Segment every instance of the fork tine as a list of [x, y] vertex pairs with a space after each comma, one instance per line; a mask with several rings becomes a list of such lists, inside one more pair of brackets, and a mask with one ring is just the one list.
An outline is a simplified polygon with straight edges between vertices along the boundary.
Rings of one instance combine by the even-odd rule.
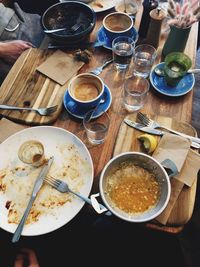
[[147, 126], [151, 124], [152, 120], [151, 122], [151, 119], [148, 118], [147, 115], [140, 112], [138, 112], [137, 116], [138, 120]]
[[49, 179], [48, 178], [47, 176], [45, 179], [45, 180], [48, 184], [55, 188], [57, 187], [55, 185], [54, 182]]
[[49, 175], [44, 179], [47, 181], [54, 187], [57, 188], [59, 186], [60, 182], [56, 179]]
[[147, 118], [146, 117], [143, 113], [139, 112], [138, 111], [137, 117], [139, 120], [143, 120]]
[[58, 105], [54, 106], [53, 106], [46, 108], [47, 109], [43, 112], [47, 115], [49, 115], [53, 113], [57, 110]]
[[53, 112], [57, 110], [58, 105], [56, 105], [54, 106], [48, 107], [48, 111], [51, 112]]

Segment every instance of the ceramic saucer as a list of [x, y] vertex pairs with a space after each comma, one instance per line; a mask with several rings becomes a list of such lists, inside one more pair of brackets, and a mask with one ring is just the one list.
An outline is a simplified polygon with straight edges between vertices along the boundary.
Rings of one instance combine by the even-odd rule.
[[[103, 47], [107, 49], [112, 49], [112, 42], [108, 37], [103, 26], [101, 27], [100, 28], [97, 33], [97, 41], [96, 43], [102, 44]], [[138, 33], [134, 26], [131, 30], [131, 34], [130, 36], [135, 42], [136, 43], [138, 39]]]
[[186, 74], [175, 87], [172, 87], [167, 85], [164, 77], [162, 76], [157, 75], [154, 70], [157, 67], [163, 68], [163, 67], [165, 63], [163, 62], [161, 63], [156, 65], [152, 70], [150, 74], [150, 81], [155, 90], [164, 95], [175, 97], [184, 95], [191, 91], [195, 83], [195, 79], [194, 74]]
[[[66, 91], [63, 98], [63, 102], [66, 109], [71, 115], [77, 118], [82, 119], [87, 112], [89, 110], [86, 110], [80, 109], [78, 105], [73, 101], [68, 92], [68, 90], [66, 90]], [[92, 118], [96, 118], [102, 115], [102, 113], [107, 111], [109, 108], [112, 102], [112, 95], [109, 88], [105, 85], [104, 91], [103, 98], [105, 101], [101, 104], [99, 106], [97, 110], [95, 111], [93, 116], [92, 117]]]

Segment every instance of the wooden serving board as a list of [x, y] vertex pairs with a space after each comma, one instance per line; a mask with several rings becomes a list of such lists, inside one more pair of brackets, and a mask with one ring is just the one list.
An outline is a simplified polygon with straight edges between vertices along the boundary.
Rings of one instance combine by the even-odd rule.
[[[168, 226], [168, 232], [176, 233], [176, 231], [178, 232], [183, 228], [179, 227], [187, 223], [190, 219], [192, 215], [194, 206], [196, 192], [196, 188], [197, 182], [193, 183], [192, 187], [183, 186], [182, 190], [171, 212], [168, 220], [167, 225], [163, 226], [158, 225], [156, 227], [156, 222], [152, 224], [153, 228], [160, 228], [161, 231], [164, 226], [165, 230]], [[114, 156], [127, 151], [137, 151], [144, 152], [141, 147], [141, 143], [136, 138], [144, 132], [142, 132], [131, 127], [122, 122], [118, 134], [114, 150]], [[190, 124], [181, 122], [169, 117], [155, 116], [151, 118], [154, 119], [158, 122], [163, 125], [187, 134], [193, 136], [197, 135], [196, 131]], [[135, 121], [136, 121], [136, 114], [132, 114], [126, 117]], [[175, 225], [175, 230], [170, 227]], [[159, 139], [160, 137], [156, 137]]]
[[29, 49], [24, 52], [19, 58], [14, 65], [1, 87], [0, 100], [0, 104], [10, 105], [14, 106], [25, 107], [23, 106], [36, 108], [58, 105], [58, 110], [49, 116], [41, 116], [34, 112], [20, 111], [16, 111], [0, 110], [0, 114], [4, 117], [17, 122], [26, 124], [31, 125], [37, 125], [50, 124], [54, 122], [57, 118], [62, 110], [63, 100], [63, 96], [65, 91], [67, 87], [67, 83], [62, 86], [57, 83], [46, 76], [35, 70], [41, 63], [45, 61], [47, 57], [53, 53], [54, 51], [43, 50], [39, 49]]

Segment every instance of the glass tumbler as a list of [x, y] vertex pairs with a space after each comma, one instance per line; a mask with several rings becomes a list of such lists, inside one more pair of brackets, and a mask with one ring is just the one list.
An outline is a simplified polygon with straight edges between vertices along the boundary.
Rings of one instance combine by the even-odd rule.
[[131, 60], [133, 56], [135, 44], [134, 40], [132, 38], [125, 36], [119, 36], [113, 40], [112, 45], [113, 60], [115, 67], [119, 70], [124, 70], [128, 68], [131, 62]]
[[147, 79], [142, 77], [136, 76], [133, 75], [125, 80], [124, 85], [124, 105], [127, 111], [132, 112], [136, 111], [140, 109], [144, 106], [146, 100], [150, 85]]
[[147, 44], [144, 44], [136, 46], [134, 55], [133, 60], [134, 60], [134, 64], [133, 71], [134, 75], [140, 76], [146, 78], [149, 76], [151, 69], [155, 61], [157, 55], [156, 50], [153, 46]]
[[83, 119], [83, 125], [86, 132], [87, 137], [89, 142], [93, 144], [102, 144], [104, 141], [108, 132], [109, 127], [110, 123], [110, 119], [107, 113], [105, 112], [100, 116], [97, 118], [93, 118], [88, 120], [88, 117], [91, 118], [91, 113], [93, 113], [93, 110], [89, 110], [85, 115]]

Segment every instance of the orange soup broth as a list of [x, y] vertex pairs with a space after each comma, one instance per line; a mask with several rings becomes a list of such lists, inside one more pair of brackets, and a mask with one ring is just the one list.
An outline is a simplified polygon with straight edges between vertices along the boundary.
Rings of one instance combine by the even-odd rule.
[[155, 176], [144, 168], [137, 166], [130, 162], [125, 162], [120, 164], [120, 166], [112, 172], [109, 176], [107, 180], [107, 186], [108, 194], [110, 198], [117, 207], [125, 212], [130, 213], [135, 213], [144, 212], [150, 209], [156, 205], [159, 199], [160, 193], [160, 187], [158, 182]]

